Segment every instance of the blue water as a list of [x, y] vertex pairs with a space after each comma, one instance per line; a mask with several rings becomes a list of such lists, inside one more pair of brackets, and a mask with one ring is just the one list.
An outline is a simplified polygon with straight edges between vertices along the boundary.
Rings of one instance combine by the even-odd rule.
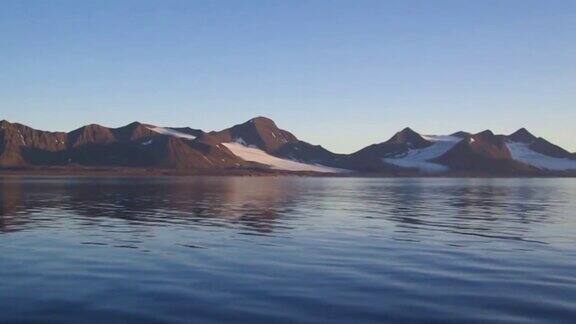
[[130, 179], [48, 178], [0, 178], [0, 322], [122, 323], [261, 322], [341, 323], [384, 322], [573, 322], [576, 318], [576, 179], [371, 179], [275, 177], [267, 178], [204, 178], [134, 178]]

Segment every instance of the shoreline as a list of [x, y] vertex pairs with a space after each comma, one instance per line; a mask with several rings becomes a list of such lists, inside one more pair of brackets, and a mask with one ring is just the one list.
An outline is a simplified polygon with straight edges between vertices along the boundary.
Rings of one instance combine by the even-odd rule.
[[507, 174], [472, 172], [454, 172], [438, 174], [423, 174], [414, 172], [392, 173], [359, 172], [339, 173], [301, 172], [290, 171], [255, 169], [231, 169], [209, 170], [185, 170], [149, 168], [134, 168], [114, 167], [110, 168], [94, 167], [76, 167], [70, 168], [48, 167], [30, 167], [28, 168], [0, 168], [0, 177], [20, 177], [24, 176], [47, 177], [81, 177], [85, 178], [104, 177], [123, 177], [127, 178], [138, 177], [303, 177], [326, 178], [471, 178], [576, 178], [576, 173], [552, 173], [516, 174]]

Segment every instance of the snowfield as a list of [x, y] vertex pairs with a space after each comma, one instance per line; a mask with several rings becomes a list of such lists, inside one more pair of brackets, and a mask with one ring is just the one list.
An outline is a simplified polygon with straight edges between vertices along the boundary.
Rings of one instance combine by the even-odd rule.
[[147, 126], [148, 129], [160, 134], [182, 138], [192, 140], [196, 139], [196, 137], [195, 136], [184, 133], [168, 128], [153, 126]]
[[449, 168], [443, 165], [437, 163], [429, 162], [429, 160], [439, 157], [451, 149], [455, 145], [462, 140], [462, 138], [451, 136], [446, 136], [428, 135], [422, 137], [425, 139], [434, 143], [430, 146], [422, 149], [410, 149], [407, 153], [391, 158], [383, 158], [382, 160], [387, 163], [406, 168], [413, 168], [425, 173], [437, 173], [449, 171]]
[[520, 162], [531, 165], [540, 169], [555, 171], [565, 171], [576, 170], [576, 160], [573, 160], [565, 158], [558, 158], [547, 156], [531, 150], [528, 144], [516, 142], [508, 142], [506, 144], [511, 153], [513, 159]]
[[226, 147], [235, 155], [246, 161], [255, 162], [270, 166], [273, 169], [291, 171], [304, 171], [326, 173], [347, 173], [351, 171], [347, 170], [327, 167], [325, 166], [307, 164], [286, 159], [279, 158], [271, 155], [257, 148], [244, 145], [245, 142], [241, 139], [239, 139], [235, 142], [222, 144]]

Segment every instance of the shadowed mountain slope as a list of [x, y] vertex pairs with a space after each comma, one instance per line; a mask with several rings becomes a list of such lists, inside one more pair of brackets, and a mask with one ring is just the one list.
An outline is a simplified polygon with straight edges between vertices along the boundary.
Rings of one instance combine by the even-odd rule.
[[62, 166], [128, 167], [190, 170], [229, 170], [234, 169], [337, 173], [354, 171], [390, 174], [432, 174], [459, 173], [510, 175], [555, 173], [560, 174], [576, 173], [576, 156], [523, 128], [509, 135], [497, 135], [488, 130], [475, 134], [462, 131], [447, 135], [422, 135], [409, 128], [403, 129], [384, 142], [371, 145], [351, 154], [336, 154], [318, 145], [314, 145], [301, 140], [289, 131], [281, 129], [270, 118], [256, 117], [244, 123], [219, 131], [208, 132], [188, 127], [163, 127], [135, 122], [119, 128], [110, 128], [94, 124], [79, 128], [68, 133], [37, 130], [21, 124], [0, 121], [0, 167], [9, 168], [36, 166]]
[[0, 166], [9, 167], [20, 167], [30, 165], [44, 165], [48, 166], [73, 164], [91, 166], [108, 166], [151, 167], [189, 169], [226, 168], [254, 165], [236, 157], [228, 150], [215, 141], [192, 141], [182, 137], [168, 135], [154, 131], [151, 126], [135, 122], [120, 128], [113, 129], [98, 125], [91, 125], [85, 126], [68, 133], [56, 133], [40, 131], [19, 124], [15, 124], [4, 121], [0, 125]]
[[255, 147], [271, 155], [281, 158], [289, 159], [305, 163], [326, 165], [327, 166], [334, 166], [340, 155], [331, 152], [319, 145], [313, 145], [300, 140], [290, 132], [279, 128], [271, 119], [264, 117], [256, 117], [246, 122], [218, 132], [212, 132], [209, 134], [222, 143], [230, 143], [235, 142], [250, 147]]
[[510, 152], [506, 144], [506, 137], [501, 135], [496, 135], [488, 130], [463, 139], [450, 150], [433, 161], [445, 165], [454, 170], [465, 171], [476, 171], [502, 173], [511, 172], [530, 172], [532, 168], [519, 162], [513, 160]]

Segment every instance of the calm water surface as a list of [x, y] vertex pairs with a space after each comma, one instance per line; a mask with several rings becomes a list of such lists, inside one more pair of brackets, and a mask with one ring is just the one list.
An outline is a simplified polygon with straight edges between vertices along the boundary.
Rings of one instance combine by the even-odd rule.
[[126, 323], [255, 322], [431, 322], [573, 322], [576, 318], [576, 179], [340, 179], [318, 178], [229, 178], [76, 179], [72, 178], [0, 178], [0, 322]]

